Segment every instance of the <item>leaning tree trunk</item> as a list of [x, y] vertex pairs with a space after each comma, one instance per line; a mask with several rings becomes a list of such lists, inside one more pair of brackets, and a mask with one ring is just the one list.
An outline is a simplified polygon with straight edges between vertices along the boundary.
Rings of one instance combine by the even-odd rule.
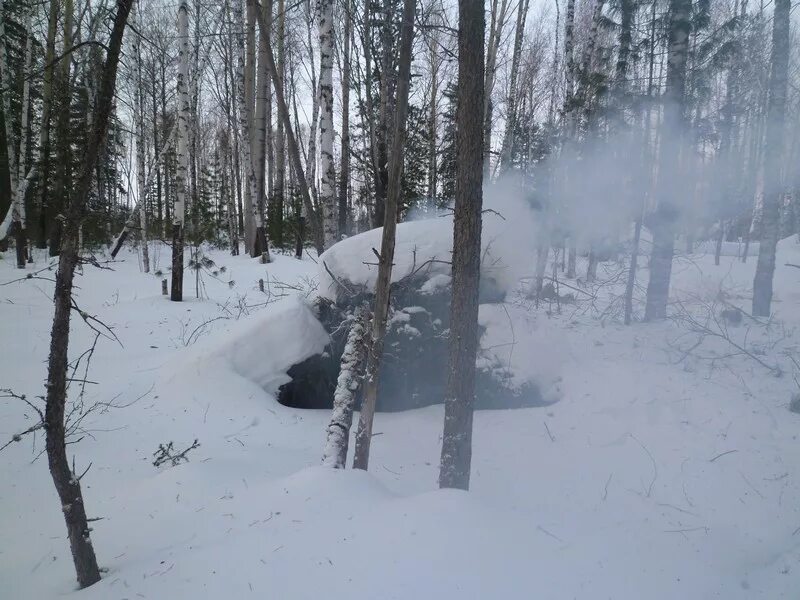
[[670, 0], [670, 14], [666, 86], [664, 96], [664, 117], [659, 154], [659, 170], [657, 188], [658, 207], [652, 218], [652, 246], [650, 258], [650, 278], [648, 283], [645, 312], [645, 320], [665, 319], [668, 298], [674, 247], [675, 230], [678, 211], [674, 201], [674, 182], [679, 176], [684, 120], [684, 104], [687, 58], [691, 11], [691, 0]]
[[755, 276], [753, 286], [753, 316], [769, 316], [773, 293], [773, 280], [776, 248], [780, 233], [780, 211], [783, 188], [781, 180], [781, 165], [784, 147], [784, 131], [790, 46], [790, 0], [775, 0], [775, 7], [773, 19], [773, 35], [766, 132], [764, 151], [764, 188], [761, 219], [761, 238]]
[[358, 306], [354, 312], [340, 364], [340, 369], [334, 394], [332, 417], [327, 428], [326, 444], [321, 464], [335, 468], [345, 468], [356, 395], [362, 383], [365, 359], [367, 355], [369, 335], [367, 325], [370, 310], [365, 306]]
[[45, 417], [46, 447], [49, 467], [59, 498], [65, 520], [78, 582], [82, 588], [100, 581], [100, 573], [90, 535], [90, 531], [80, 484], [80, 476], [70, 468], [66, 450], [65, 414], [67, 382], [69, 333], [74, 272], [78, 261], [78, 234], [81, 222], [86, 215], [93, 174], [106, 134], [114, 96], [118, 63], [124, 30], [131, 6], [131, 0], [117, 0], [117, 11], [109, 40], [106, 60], [101, 73], [101, 82], [96, 102], [96, 111], [90, 136], [75, 189], [64, 216], [62, 244], [54, 292], [54, 313], [48, 362]]
[[171, 301], [182, 301], [183, 293], [184, 247], [184, 235], [187, 183], [189, 168], [189, 136], [188, 131], [190, 115], [190, 102], [188, 86], [189, 41], [188, 36], [188, 0], [181, 0], [178, 10], [179, 66], [177, 82], [178, 108], [177, 152], [177, 163], [175, 181], [176, 195], [173, 209], [172, 244], [172, 268]]
[[483, 169], [483, 141], [482, 137], [484, 96], [484, 37], [485, 19], [482, 0], [459, 0], [458, 64], [457, 157], [454, 217], [454, 240], [452, 260], [452, 294], [450, 320], [449, 355], [445, 401], [445, 412], [439, 481], [440, 488], [468, 489], [470, 479], [475, 376], [478, 341], [478, 298], [480, 275], [480, 260]]
[[368, 466], [374, 416], [377, 397], [379, 373], [383, 350], [389, 306], [395, 245], [395, 236], [401, 190], [401, 181], [406, 133], [406, 125], [414, 28], [415, 0], [404, 0], [395, 107], [388, 191], [384, 214], [384, 222], [374, 305], [369, 353], [367, 359], [364, 394], [357, 433], [353, 467], [366, 470]]

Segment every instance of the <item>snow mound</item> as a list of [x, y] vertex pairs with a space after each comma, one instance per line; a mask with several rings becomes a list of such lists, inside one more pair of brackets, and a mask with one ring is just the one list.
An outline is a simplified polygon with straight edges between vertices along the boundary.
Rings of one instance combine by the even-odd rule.
[[[521, 278], [532, 273], [536, 248], [538, 225], [535, 213], [518, 188], [509, 183], [493, 186], [485, 191], [482, 237], [482, 277], [491, 279], [501, 291], [510, 291]], [[429, 291], [439, 288], [451, 271], [450, 265], [453, 243], [453, 218], [451, 213], [422, 220], [400, 223], [397, 227], [392, 283], [397, 282], [418, 270], [429, 277]], [[340, 241], [321, 255], [319, 271], [319, 294], [335, 302], [339, 286], [330, 273], [342, 284], [350, 284], [374, 292], [378, 274], [376, 251], [380, 251], [383, 228], [377, 228]]]
[[293, 365], [323, 351], [329, 341], [329, 336], [308, 305], [301, 298], [289, 297], [273, 303], [265, 310], [255, 315], [239, 320], [229, 331], [204, 339], [193, 347], [171, 367], [164, 371], [169, 374], [164, 383], [181, 383], [204, 375], [219, 380], [222, 371], [226, 370], [252, 382], [268, 392], [275, 393], [279, 386], [291, 380], [286, 371]]

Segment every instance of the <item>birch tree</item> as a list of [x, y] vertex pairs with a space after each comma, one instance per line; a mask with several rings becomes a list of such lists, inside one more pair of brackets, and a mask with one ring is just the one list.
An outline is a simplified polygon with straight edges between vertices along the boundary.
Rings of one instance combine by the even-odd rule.
[[189, 125], [190, 117], [189, 78], [189, 55], [188, 0], [181, 0], [178, 9], [179, 66], [177, 80], [178, 113], [177, 120], [177, 165], [175, 181], [176, 194], [173, 209], [172, 244], [172, 266], [171, 301], [183, 301], [184, 235], [186, 201], [189, 167]]
[[351, 76], [351, 38], [353, 34], [352, 13], [352, 0], [345, 0], [344, 13], [344, 23], [341, 82], [342, 96], [342, 115], [340, 161], [340, 180], [338, 194], [338, 204], [337, 208], [338, 218], [338, 237], [348, 235], [348, 201], [350, 158], [350, 115], [349, 111]]
[[252, 169], [254, 173], [255, 187], [255, 203], [253, 207], [253, 219], [255, 226], [255, 235], [250, 252], [252, 257], [261, 257], [263, 263], [269, 262], [269, 255], [265, 224], [267, 184], [266, 170], [267, 131], [269, 127], [267, 116], [268, 97], [270, 92], [270, 75], [266, 55], [271, 33], [269, 7], [267, 0], [262, 0], [263, 4], [257, 9], [268, 26], [260, 31], [258, 43], [258, 52], [254, 125], [254, 131], [251, 153]]
[[135, 106], [137, 158], [137, 190], [139, 206], [139, 225], [143, 272], [149, 273], [150, 269], [148, 248], [146, 191], [145, 152], [145, 132], [144, 83], [142, 77], [142, 57], [139, 37], [141, 32], [136, 16], [140, 11], [140, 0], [136, 0], [136, 6], [132, 8], [135, 33], [133, 37], [133, 51], [135, 63], [136, 75]]
[[334, 135], [333, 122], [333, 43], [334, 39], [333, 20], [333, 0], [317, 0], [317, 15], [320, 53], [319, 96], [320, 183], [319, 200], [323, 215], [324, 245], [327, 249], [336, 242], [337, 232], [335, 173], [333, 150]]

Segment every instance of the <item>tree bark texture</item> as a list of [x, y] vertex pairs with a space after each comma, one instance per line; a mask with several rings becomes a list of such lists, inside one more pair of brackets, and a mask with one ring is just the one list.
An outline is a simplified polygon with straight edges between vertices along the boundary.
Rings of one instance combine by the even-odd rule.
[[45, 427], [48, 464], [59, 498], [65, 520], [78, 582], [82, 588], [100, 581], [100, 574], [91, 538], [79, 477], [70, 467], [66, 452], [65, 423], [70, 315], [73, 309], [72, 294], [74, 273], [78, 260], [78, 235], [81, 221], [85, 215], [95, 167], [106, 135], [115, 91], [117, 69], [124, 30], [131, 7], [131, 0], [118, 0], [116, 13], [108, 45], [107, 55], [101, 74], [101, 80], [91, 134], [82, 163], [80, 174], [65, 214], [62, 246], [56, 278], [54, 298], [54, 315], [51, 335], [46, 394]]
[[445, 401], [445, 412], [439, 483], [442, 488], [468, 489], [470, 480], [475, 373], [478, 342], [478, 303], [481, 247], [483, 163], [484, 43], [485, 19], [482, 2], [478, 0], [459, 0], [458, 54], [457, 160], [454, 217], [454, 242], [452, 262], [452, 293], [450, 321], [449, 355]]

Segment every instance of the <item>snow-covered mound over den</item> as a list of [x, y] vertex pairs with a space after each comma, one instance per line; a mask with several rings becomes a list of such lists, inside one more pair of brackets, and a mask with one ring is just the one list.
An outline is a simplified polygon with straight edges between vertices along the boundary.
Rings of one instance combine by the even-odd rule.
[[306, 303], [298, 297], [287, 297], [270, 305], [268, 309], [239, 321], [228, 332], [203, 339], [177, 360], [173, 368], [164, 370], [169, 374], [163, 382], [167, 385], [174, 383], [178, 385], [188, 379], [194, 380], [203, 376], [218, 379], [224, 370], [251, 382], [271, 394], [290, 379], [286, 373], [292, 365], [323, 351], [329, 341], [329, 336]]
[[[486, 192], [482, 234], [482, 279], [505, 293], [513, 289], [521, 278], [532, 274], [538, 234], [536, 214], [519, 190], [511, 183], [492, 187]], [[442, 214], [422, 219], [400, 223], [397, 228], [392, 283], [398, 282], [419, 270], [427, 273], [432, 287], [449, 284], [450, 264], [453, 241], [453, 214]], [[319, 293], [335, 302], [339, 293], [339, 286], [331, 274], [340, 282], [374, 291], [378, 273], [376, 252], [380, 250], [383, 228], [377, 228], [341, 241], [320, 256]]]

